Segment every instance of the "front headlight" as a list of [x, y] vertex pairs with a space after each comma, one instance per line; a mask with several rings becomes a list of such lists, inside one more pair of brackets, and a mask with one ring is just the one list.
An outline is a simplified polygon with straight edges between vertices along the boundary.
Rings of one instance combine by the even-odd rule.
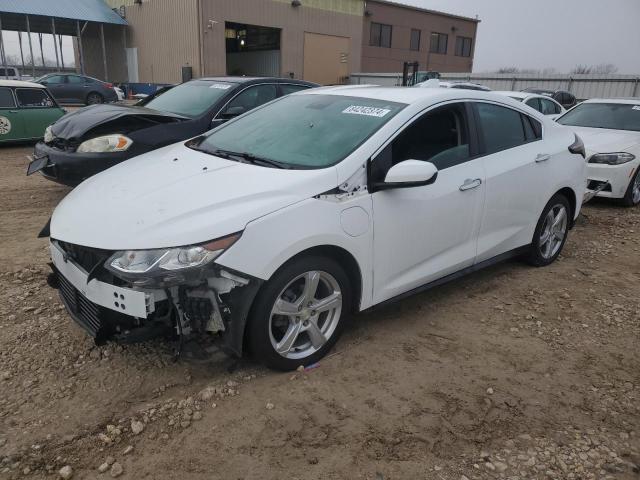
[[144, 250], [130, 250], [117, 252], [106, 261], [105, 267], [117, 276], [137, 286], [148, 285], [163, 286], [173, 285], [186, 281], [199, 279], [201, 270], [237, 241], [242, 233], [235, 233], [204, 244], [162, 249]]
[[52, 132], [52, 127], [50, 126], [48, 126], [45, 130], [43, 139], [45, 143], [49, 143], [53, 141], [55, 137], [54, 136]]
[[635, 156], [633, 154], [622, 152], [615, 153], [601, 153], [593, 155], [589, 160], [589, 163], [601, 164], [614, 165], [618, 165], [626, 163], [631, 161], [635, 159]]
[[94, 138], [84, 142], [78, 147], [77, 152], [82, 153], [98, 153], [119, 152], [128, 150], [134, 141], [124, 135], [114, 134]]

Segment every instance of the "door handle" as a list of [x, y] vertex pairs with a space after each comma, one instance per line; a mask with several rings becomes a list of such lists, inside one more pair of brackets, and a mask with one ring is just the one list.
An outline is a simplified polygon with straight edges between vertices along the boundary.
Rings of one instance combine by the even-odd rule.
[[10, 110], [9, 113], [15, 113], [13, 114], [20, 113], [16, 110]]
[[535, 159], [536, 164], [537, 163], [540, 163], [548, 160], [552, 157], [551, 156], [550, 154], [538, 154]]
[[475, 179], [466, 179], [465, 181], [459, 188], [460, 191], [464, 191], [472, 189], [479, 187], [482, 183], [481, 179], [477, 178]]

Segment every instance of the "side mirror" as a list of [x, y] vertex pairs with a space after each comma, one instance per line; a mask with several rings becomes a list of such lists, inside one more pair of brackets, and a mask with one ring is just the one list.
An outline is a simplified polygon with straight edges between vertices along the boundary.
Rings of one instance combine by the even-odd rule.
[[227, 108], [223, 113], [223, 115], [227, 118], [238, 116], [246, 112], [248, 110], [243, 106], [234, 106]]
[[375, 190], [379, 190], [414, 187], [428, 185], [434, 183], [437, 177], [438, 171], [437, 167], [431, 162], [410, 159], [401, 162], [391, 167], [387, 173], [384, 182], [380, 183], [374, 185]]

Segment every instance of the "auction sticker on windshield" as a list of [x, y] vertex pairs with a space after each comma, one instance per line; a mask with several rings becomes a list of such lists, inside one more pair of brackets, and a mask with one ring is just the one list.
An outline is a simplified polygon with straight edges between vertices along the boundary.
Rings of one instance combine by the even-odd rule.
[[228, 89], [232, 86], [229, 84], [212, 84], [209, 88], [226, 90], [227, 89]]
[[635, 105], [637, 106], [633, 106], [632, 109], [635, 110], [640, 110], [640, 105]]
[[352, 105], [342, 111], [342, 113], [349, 114], [363, 115], [367, 116], [378, 117], [383, 117], [388, 114], [392, 110], [381, 108], [364, 106]]

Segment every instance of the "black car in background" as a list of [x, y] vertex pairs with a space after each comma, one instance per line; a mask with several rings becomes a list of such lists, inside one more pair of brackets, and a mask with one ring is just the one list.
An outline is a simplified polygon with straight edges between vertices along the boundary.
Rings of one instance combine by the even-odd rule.
[[578, 103], [576, 97], [568, 91], [560, 90], [556, 90], [533, 88], [528, 88], [521, 91], [547, 96], [553, 99], [557, 102], [561, 104], [565, 109], [570, 109]]
[[317, 84], [299, 80], [274, 78], [218, 77], [193, 80], [174, 87], [162, 89], [133, 106], [117, 104], [105, 105], [93, 105], [68, 114], [46, 129], [44, 140], [35, 145], [34, 159], [27, 170], [28, 175], [40, 171], [48, 179], [70, 186], [75, 186], [87, 178], [127, 159], [201, 134], [232, 118], [279, 97], [305, 89], [317, 87]]
[[53, 96], [59, 103], [70, 104], [82, 104], [89, 105], [113, 102], [117, 101], [118, 97], [113, 84], [90, 77], [81, 75], [71, 74], [52, 73], [41, 77], [34, 81], [46, 86]]

